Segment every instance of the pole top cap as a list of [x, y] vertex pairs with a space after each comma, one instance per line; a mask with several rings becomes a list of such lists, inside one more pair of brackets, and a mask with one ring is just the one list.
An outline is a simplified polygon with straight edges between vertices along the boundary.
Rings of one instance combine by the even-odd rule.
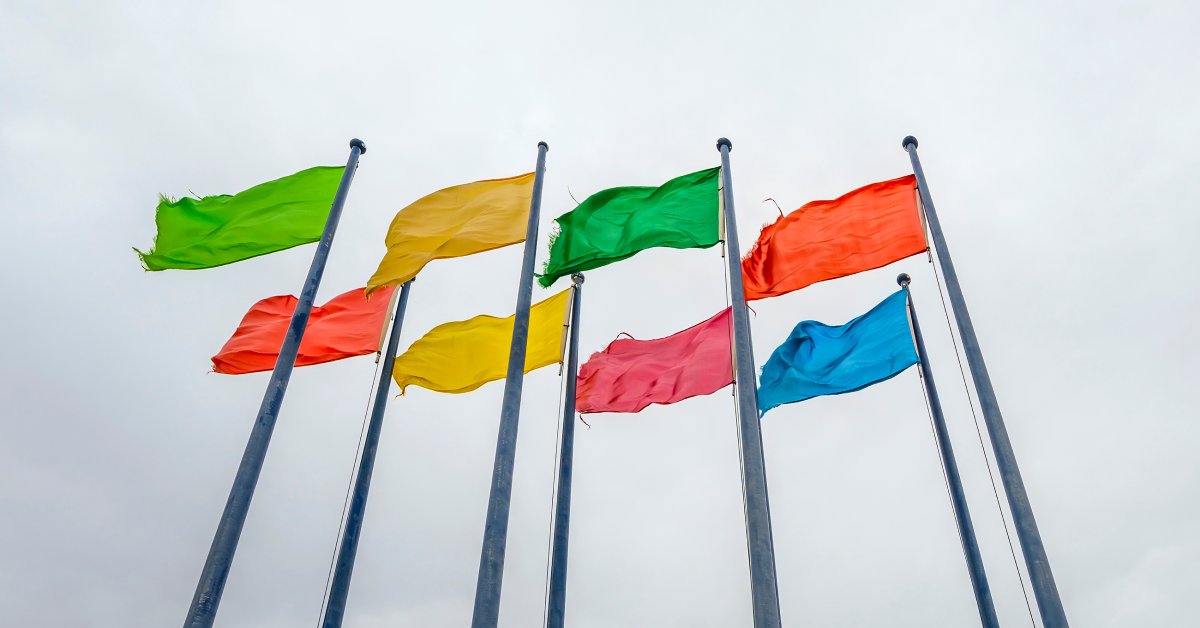
[[549, 147], [548, 143], [544, 141], [539, 141], [537, 145], [540, 148], [544, 148], [548, 151]]
[[727, 150], [732, 151], [732, 146], [731, 142], [728, 138], [722, 137], [717, 140], [716, 145], [719, 151], [723, 145]]
[[581, 273], [573, 273], [571, 276], [572, 282], [577, 286], [584, 284], [585, 279], [584, 275]]
[[911, 144], [914, 149], [918, 147], [918, 140], [914, 136], [910, 135], [905, 137], [902, 141], [902, 147], [906, 150], [908, 150], [908, 146]]
[[365, 154], [366, 150], [366, 145], [361, 139], [355, 138], [350, 141], [350, 145], [353, 149], [355, 147], [359, 148], [360, 154]]
[[907, 288], [911, 282], [911, 277], [906, 273], [902, 273], [898, 275], [896, 280], [898, 285], [899, 285], [903, 288]]

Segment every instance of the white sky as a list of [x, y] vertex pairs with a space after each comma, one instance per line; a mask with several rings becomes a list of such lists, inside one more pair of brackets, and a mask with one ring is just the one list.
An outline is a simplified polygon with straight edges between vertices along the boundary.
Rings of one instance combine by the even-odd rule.
[[[775, 213], [770, 196], [786, 210], [910, 171], [900, 138], [915, 134], [1068, 614], [1074, 626], [1183, 626], [1192, 622], [1191, 595], [1200, 584], [1199, 415], [1187, 393], [1200, 369], [1196, 287], [1200, 110], [1200, 6], [1190, 2], [717, 4], [636, 2], [343, 5], [339, 3], [52, 3], [12, 1], [0, 6], [0, 159], [5, 237], [0, 250], [4, 350], [0, 370], [0, 624], [52, 628], [180, 625], [268, 377], [207, 375], [208, 362], [254, 300], [300, 289], [312, 246], [207, 271], [143, 273], [130, 247], [151, 243], [155, 194], [227, 193], [316, 164], [344, 164], [351, 136], [368, 142], [317, 301], [364, 284], [382, 254], [384, 230], [396, 210], [437, 187], [532, 170], [538, 139], [550, 142], [542, 231], [577, 198], [614, 185], [651, 185], [719, 162], [714, 140], [729, 136], [743, 247]], [[915, 371], [859, 393], [777, 408], [763, 422], [783, 617], [788, 626], [971, 626], [978, 622]], [[732, 399], [726, 392], [636, 414], [594, 416], [577, 434], [568, 620], [574, 628], [751, 625]], [[347, 627], [464, 626], [470, 618], [502, 384], [461, 396], [416, 391], [390, 403], [347, 615]], [[218, 617], [219, 625], [267, 628], [315, 624], [374, 366], [363, 357], [295, 371]], [[927, 259], [923, 257], [755, 304], [754, 341], [760, 363], [801, 318], [843, 323], [894, 291], [897, 272], [910, 272], [1003, 625], [1029, 624]], [[705, 319], [724, 306], [721, 256], [714, 250], [652, 251], [587, 275], [581, 347], [597, 351], [621, 332], [658, 338]], [[556, 369], [527, 377], [500, 625], [541, 625], [558, 393]], [[431, 265], [414, 286], [402, 346], [441, 321], [512, 312], [520, 247]]]

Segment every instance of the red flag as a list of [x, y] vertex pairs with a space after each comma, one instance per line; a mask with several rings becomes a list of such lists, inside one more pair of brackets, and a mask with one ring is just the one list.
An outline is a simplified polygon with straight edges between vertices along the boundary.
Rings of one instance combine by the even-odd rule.
[[833, 201], [812, 201], [764, 228], [750, 253], [742, 262], [745, 299], [752, 300], [781, 295], [819, 282], [881, 267], [928, 249], [916, 199], [915, 176], [909, 175], [895, 179], [871, 184], [850, 192]]
[[[322, 306], [314, 306], [299, 349], [296, 366], [308, 366], [371, 353], [377, 350], [393, 287], [378, 290], [368, 301], [362, 287], [337, 296]], [[272, 370], [298, 300], [289, 294], [261, 299], [249, 310], [232, 336], [212, 359], [214, 372], [226, 374], [241, 374]]]
[[727, 308], [708, 320], [665, 338], [651, 340], [617, 339], [602, 351], [594, 354], [581, 368], [577, 380], [577, 410], [581, 413], [614, 412], [638, 412], [653, 403], [668, 404], [696, 396], [710, 394], [733, 382], [731, 350], [731, 309]]

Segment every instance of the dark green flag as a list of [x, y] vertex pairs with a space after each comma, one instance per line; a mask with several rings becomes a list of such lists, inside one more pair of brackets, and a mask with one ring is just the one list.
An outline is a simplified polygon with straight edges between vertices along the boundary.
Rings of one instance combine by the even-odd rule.
[[601, 191], [587, 198], [573, 210], [556, 218], [558, 232], [551, 236], [550, 255], [538, 282], [547, 288], [561, 277], [624, 260], [645, 249], [655, 247], [686, 248], [707, 248], [719, 242], [719, 168], [711, 168], [675, 178], [658, 187], [618, 187]]
[[258, 185], [234, 195], [207, 196], [199, 199], [187, 197], [176, 200], [161, 197], [156, 212], [157, 236], [149, 253], [135, 249], [147, 270], [211, 268], [290, 248], [319, 240], [344, 170], [343, 166], [322, 166], [307, 169], [285, 177]]

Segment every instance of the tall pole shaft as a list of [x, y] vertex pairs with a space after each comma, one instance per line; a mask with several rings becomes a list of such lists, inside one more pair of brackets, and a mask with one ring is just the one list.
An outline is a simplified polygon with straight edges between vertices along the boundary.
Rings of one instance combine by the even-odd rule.
[[917, 140], [909, 135], [901, 142], [911, 160], [926, 218], [945, 282], [946, 291], [952, 307], [997, 464], [1037, 602], [1044, 628], [1068, 628], [1067, 619], [996, 397], [958, 279], [917, 153]]
[[208, 628], [212, 626], [262, 467], [272, 434], [298, 353], [300, 342], [306, 328], [336, 230], [361, 154], [365, 153], [366, 146], [359, 138], [350, 141], [351, 151], [322, 235], [318, 243], [310, 268], [287, 331], [216, 532], [184, 624], [185, 628]]
[[955, 518], [964, 555], [966, 561], [981, 622], [984, 628], [1000, 628], [974, 529], [936, 386], [914, 305], [908, 292], [909, 276], [903, 273], [897, 281], [905, 288], [909, 313], [918, 356], [921, 378], [926, 390], [935, 430], [935, 438], [945, 472]]
[[472, 620], [472, 628], [495, 628], [498, 622], [513, 476], [532, 293], [532, 286], [539, 218], [546, 157], [549, 145], [539, 141], [537, 162], [522, 263], [518, 284], [518, 291], [509, 361], [503, 395], [496, 450]]
[[332, 583], [322, 621], [322, 628], [341, 628], [362, 526], [392, 378], [392, 373], [412, 281], [403, 283], [389, 334], [373, 406], [353, 487], [351, 502], [347, 514], [344, 532], [340, 540]]
[[570, 512], [573, 474], [573, 447], [575, 426], [576, 392], [578, 365], [578, 343], [582, 285], [585, 277], [580, 273], [572, 274], [574, 285], [570, 322], [568, 352], [562, 421], [562, 426], [552, 543], [550, 582], [546, 628], [563, 628], [565, 624], [565, 613]]
[[762, 443], [748, 311], [745, 300], [729, 158], [731, 142], [722, 137], [717, 143], [722, 163], [722, 187], [730, 296], [732, 305], [735, 381], [738, 409], [738, 425], [740, 438], [744, 502], [751, 581], [754, 628], [780, 628], [781, 620], [763, 449]]

